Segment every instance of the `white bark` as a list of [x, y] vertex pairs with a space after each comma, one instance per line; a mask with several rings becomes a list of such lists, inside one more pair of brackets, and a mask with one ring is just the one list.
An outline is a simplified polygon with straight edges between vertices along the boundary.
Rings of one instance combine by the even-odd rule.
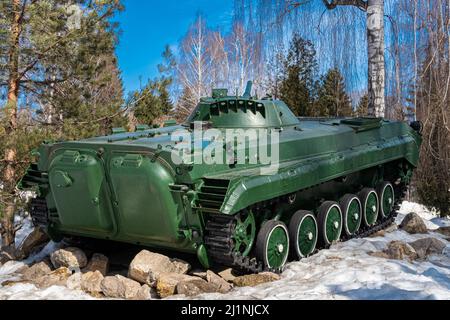
[[379, 117], [385, 117], [385, 60], [384, 53], [385, 49], [384, 34], [384, 0], [368, 0], [367, 13], [367, 28], [368, 50], [368, 82], [369, 104], [369, 115]]

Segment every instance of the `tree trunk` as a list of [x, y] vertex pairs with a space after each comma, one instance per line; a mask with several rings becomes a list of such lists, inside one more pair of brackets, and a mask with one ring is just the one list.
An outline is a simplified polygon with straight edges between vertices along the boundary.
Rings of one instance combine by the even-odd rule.
[[[9, 60], [8, 65], [9, 69], [8, 86], [8, 93], [5, 113], [8, 121], [6, 129], [7, 135], [13, 138], [17, 127], [17, 116], [19, 89], [20, 78], [19, 73], [19, 42], [21, 30], [20, 22], [21, 16], [21, 4], [20, 0], [12, 0], [13, 10], [11, 28], [9, 55]], [[14, 221], [15, 208], [14, 201], [16, 178], [16, 173], [17, 151], [14, 143], [9, 143], [5, 151], [4, 157], [6, 164], [3, 174], [4, 191], [8, 194], [4, 211], [1, 217], [2, 229], [1, 227], [2, 246], [6, 247], [14, 245], [15, 232]]]
[[385, 117], [385, 62], [384, 53], [385, 49], [384, 36], [384, 0], [368, 0], [367, 13], [367, 28], [368, 50], [368, 82], [369, 104], [369, 115], [379, 117]]

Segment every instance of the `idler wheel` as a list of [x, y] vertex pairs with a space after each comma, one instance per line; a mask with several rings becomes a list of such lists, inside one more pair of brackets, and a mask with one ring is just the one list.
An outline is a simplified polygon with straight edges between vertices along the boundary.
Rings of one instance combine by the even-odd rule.
[[287, 261], [289, 253], [289, 236], [287, 226], [282, 222], [273, 220], [269, 220], [263, 224], [258, 234], [256, 245], [256, 255], [258, 260], [263, 262], [265, 267], [269, 269], [276, 269], [274, 270], [282, 269], [285, 265]]
[[326, 201], [320, 206], [318, 210], [318, 215], [319, 237], [321, 243], [325, 246], [330, 246], [334, 242], [339, 240], [342, 232], [343, 221], [342, 216], [342, 212], [340, 207], [338, 203], [330, 201]]
[[360, 199], [356, 195], [350, 194], [346, 194], [340, 201], [340, 205], [343, 215], [343, 219], [344, 231], [346, 235], [350, 237], [356, 234], [360, 228], [362, 220], [362, 207]]
[[380, 200], [380, 218], [384, 218], [382, 219], [388, 218], [391, 214], [394, 208], [395, 204], [395, 193], [394, 188], [392, 184], [388, 182], [384, 182], [378, 186], [377, 189], [378, 196]]
[[253, 248], [256, 232], [256, 224], [254, 214], [250, 211], [245, 211], [236, 216], [236, 222], [232, 238], [234, 245], [234, 252], [238, 252], [244, 257], [248, 255]]
[[291, 219], [289, 225], [289, 233], [292, 250], [295, 256], [299, 259], [306, 258], [314, 252], [316, 248], [318, 237], [318, 227], [316, 219], [313, 213], [309, 211], [302, 211], [302, 210], [295, 213]]
[[366, 227], [371, 227], [376, 224], [379, 213], [379, 198], [377, 192], [373, 189], [369, 188], [365, 188], [358, 195], [363, 207], [363, 222]]

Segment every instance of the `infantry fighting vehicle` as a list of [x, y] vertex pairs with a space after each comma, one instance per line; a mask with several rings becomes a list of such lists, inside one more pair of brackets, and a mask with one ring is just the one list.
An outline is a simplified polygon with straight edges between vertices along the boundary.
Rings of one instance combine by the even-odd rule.
[[[256, 272], [263, 270], [281, 270], [288, 260], [302, 259], [335, 242], [369, 235], [392, 223], [418, 161], [421, 140], [420, 125], [374, 118], [320, 119], [298, 119], [285, 103], [268, 98], [259, 100], [251, 96], [249, 87], [244, 96], [228, 96], [226, 90], [215, 90], [212, 97], [203, 99], [184, 124], [155, 129], [142, 128], [132, 134], [119, 129], [113, 135], [78, 141], [43, 144], [38, 150], [38, 161], [31, 166], [21, 183], [22, 188], [36, 187], [38, 196], [31, 202], [31, 214], [35, 224], [43, 227], [54, 240], [58, 241], [66, 237], [95, 238], [196, 254], [203, 265], [219, 264]], [[198, 136], [198, 129], [222, 133], [241, 129], [239, 136], [246, 135], [245, 141], [228, 143], [216, 138]], [[201, 162], [205, 150], [213, 144], [219, 144], [232, 161]], [[280, 157], [275, 167], [270, 170], [260, 160], [261, 152], [266, 146], [270, 157]], [[237, 161], [240, 152], [245, 154], [244, 161]], [[251, 142], [258, 142], [258, 149], [252, 149]], [[210, 151], [211, 158], [218, 155]]]

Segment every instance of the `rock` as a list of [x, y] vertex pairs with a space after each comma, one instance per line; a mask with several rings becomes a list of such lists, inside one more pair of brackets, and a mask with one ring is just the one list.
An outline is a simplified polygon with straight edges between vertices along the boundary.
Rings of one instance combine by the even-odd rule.
[[435, 238], [424, 238], [426, 239], [421, 239], [414, 242], [410, 243], [411, 247], [413, 247], [417, 254], [420, 259], [426, 259], [429, 255], [436, 254], [442, 254], [445, 248], [446, 248], [446, 244], [443, 242]]
[[450, 237], [450, 227], [441, 227], [438, 229], [434, 231], [440, 234], [445, 236], [446, 237]]
[[369, 255], [374, 257], [388, 259], [390, 258], [388, 254], [384, 252], [370, 252]]
[[16, 260], [17, 258], [17, 250], [12, 246], [8, 247], [2, 247], [0, 253], [0, 264], [2, 264], [2, 265], [10, 261]]
[[24, 271], [22, 272], [22, 276], [24, 280], [33, 281], [37, 280], [37, 279], [49, 274], [53, 271], [52, 270], [48, 263], [44, 262], [40, 262], [36, 264], [35, 264]]
[[370, 238], [383, 237], [386, 235], [386, 231], [385, 230], [381, 230], [371, 235]]
[[55, 268], [65, 267], [73, 270], [80, 269], [86, 267], [87, 263], [87, 258], [84, 252], [80, 249], [73, 247], [68, 247], [70, 248], [60, 249], [51, 254], [51, 261]]
[[138, 282], [124, 277], [119, 275], [111, 276], [105, 277], [101, 283], [101, 289], [103, 293], [106, 297], [121, 299], [136, 299], [143, 294], [141, 286]]
[[141, 287], [138, 292], [136, 296], [136, 300], [151, 300], [151, 288], [147, 285], [146, 284], [142, 286]]
[[226, 281], [224, 279], [213, 272], [209, 270], [208, 269], [206, 277], [207, 282], [212, 284], [217, 287], [217, 291], [221, 293], [227, 293], [232, 289], [232, 285]]
[[49, 274], [39, 278], [34, 281], [35, 285], [39, 288], [44, 289], [53, 286], [65, 286], [67, 282], [67, 279], [72, 275], [71, 271], [67, 268], [66, 267], [62, 267], [54, 271]]
[[24, 259], [28, 258], [31, 253], [40, 247], [48, 243], [50, 239], [49, 238], [47, 234], [43, 231], [41, 227], [36, 227], [22, 242], [19, 246], [18, 250], [20, 253], [22, 259]]
[[97, 296], [102, 292], [101, 284], [104, 278], [101, 272], [100, 271], [96, 271], [94, 272], [88, 272], [82, 275], [81, 278], [81, 289], [86, 292], [92, 295]]
[[233, 284], [238, 287], [246, 287], [251, 286], [251, 287], [259, 285], [265, 283], [277, 281], [281, 279], [282, 278], [278, 275], [273, 273], [267, 272], [262, 272], [264, 273], [246, 275], [238, 277], [233, 280]]
[[86, 272], [93, 272], [98, 271], [104, 276], [106, 276], [108, 272], [109, 266], [109, 258], [102, 254], [95, 253], [92, 257], [87, 266], [83, 271]]
[[160, 273], [156, 285], [156, 289], [158, 294], [162, 299], [175, 294], [177, 285], [181, 282], [187, 282], [195, 280], [202, 280], [197, 277], [189, 276], [184, 274], [172, 273]]
[[428, 230], [424, 222], [420, 216], [418, 214], [414, 213], [409, 213], [404, 219], [400, 225], [400, 229], [401, 229], [411, 234], [424, 234], [428, 232]]
[[189, 264], [180, 260], [171, 260], [166, 256], [145, 250], [144, 250], [137, 254], [130, 264], [128, 274], [129, 278], [133, 279], [143, 284], [147, 284], [151, 286], [154, 286], [159, 277], [160, 274], [165, 273], [169, 273], [186, 274], [190, 268]]
[[416, 252], [413, 247], [406, 243], [401, 241], [393, 241], [388, 244], [388, 248], [384, 251], [385, 255], [386, 253], [390, 259], [399, 260], [409, 259], [410, 260], [414, 260], [418, 258], [418, 256]]
[[199, 270], [193, 270], [195, 271], [191, 271], [189, 274], [193, 276], [198, 277], [204, 280], [206, 280], [207, 276], [207, 272]]
[[218, 273], [218, 275], [224, 279], [225, 281], [230, 282], [232, 283], [236, 277], [236, 275], [234, 273], [233, 269], [229, 268]]
[[215, 285], [204, 280], [198, 278], [198, 279], [187, 281], [183, 281], [179, 282], [176, 286], [176, 294], [179, 294], [192, 297], [192, 296], [196, 296], [205, 293], [211, 293], [218, 292], [218, 286]]
[[80, 272], [76, 272], [68, 278], [66, 283], [66, 287], [72, 290], [82, 290], [81, 282], [82, 280], [82, 273]]

